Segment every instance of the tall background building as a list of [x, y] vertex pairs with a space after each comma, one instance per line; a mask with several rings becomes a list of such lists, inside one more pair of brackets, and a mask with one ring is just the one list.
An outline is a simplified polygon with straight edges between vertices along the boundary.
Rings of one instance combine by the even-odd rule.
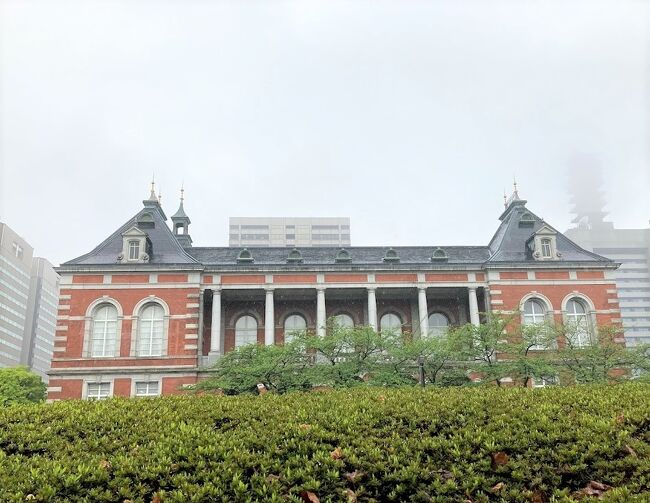
[[571, 194], [575, 226], [565, 233], [567, 237], [586, 249], [607, 257], [621, 263], [620, 268], [614, 272], [618, 293], [622, 322], [627, 346], [650, 342], [650, 228], [632, 229], [619, 229], [611, 222], [606, 222], [605, 199], [602, 189], [602, 169], [598, 161], [592, 158], [582, 157], [573, 161], [570, 172]]
[[271, 217], [229, 217], [229, 247], [309, 247], [313, 246], [340, 247], [347, 247], [351, 245], [350, 234], [350, 219], [346, 217], [332, 218], [311, 218], [299, 217], [293, 218]]
[[33, 248], [7, 225], [0, 222], [0, 367], [24, 365], [40, 375], [46, 380], [52, 355], [56, 327], [59, 279], [51, 264], [45, 259], [33, 256]]

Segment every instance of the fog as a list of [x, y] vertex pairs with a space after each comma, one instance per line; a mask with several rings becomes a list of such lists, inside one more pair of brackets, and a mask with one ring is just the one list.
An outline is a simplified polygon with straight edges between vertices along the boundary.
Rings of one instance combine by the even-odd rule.
[[[497, 227], [505, 190], [510, 195], [514, 176], [529, 208], [561, 231], [572, 225], [570, 194], [580, 190], [588, 201], [591, 193], [617, 227], [647, 227], [650, 216], [650, 3], [637, 1], [588, 2], [456, 1], [173, 1], [77, 2], [4, 0], [0, 14], [0, 218], [36, 247], [36, 253], [57, 264], [89, 251], [140, 209], [153, 173], [168, 216], [177, 209], [179, 188], [183, 183], [194, 245], [227, 245], [229, 216], [350, 216], [352, 245], [485, 245]], [[594, 190], [589, 175], [574, 176], [576, 159], [585, 159], [602, 170], [601, 196]]]

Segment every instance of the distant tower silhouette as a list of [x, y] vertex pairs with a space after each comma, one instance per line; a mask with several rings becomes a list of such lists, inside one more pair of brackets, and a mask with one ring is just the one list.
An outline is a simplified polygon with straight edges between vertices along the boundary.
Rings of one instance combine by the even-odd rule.
[[605, 223], [604, 219], [607, 214], [605, 210], [606, 203], [605, 194], [602, 188], [603, 184], [603, 171], [601, 161], [595, 157], [583, 154], [573, 156], [569, 163], [568, 176], [572, 207], [571, 213], [575, 215], [571, 223], [576, 223], [575, 227], [583, 229], [595, 229], [611, 225], [611, 223]]

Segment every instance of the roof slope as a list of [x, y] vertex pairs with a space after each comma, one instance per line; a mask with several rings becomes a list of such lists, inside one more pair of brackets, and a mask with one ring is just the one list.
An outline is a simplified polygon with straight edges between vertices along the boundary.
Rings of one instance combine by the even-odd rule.
[[[591, 262], [605, 264], [614, 264], [611, 260], [583, 249], [526, 208], [526, 200], [517, 199], [511, 202], [500, 218], [501, 223], [488, 246], [490, 253], [488, 264], [522, 262], [551, 263], [555, 264], [566, 262]], [[543, 262], [535, 261], [526, 244], [544, 225], [556, 231], [556, 246], [561, 255], [561, 260]], [[520, 219], [525, 214], [529, 215], [533, 221], [531, 226], [520, 226]]]
[[197, 264], [196, 260], [189, 256], [174, 236], [166, 223], [166, 218], [157, 202], [148, 204], [145, 200], [145, 207], [113, 233], [104, 241], [90, 252], [86, 254], [62, 264], [63, 266], [72, 265], [97, 265], [120, 264], [117, 258], [123, 248], [123, 239], [122, 234], [134, 225], [138, 226], [138, 222], [146, 213], [150, 214], [154, 225], [141, 228], [147, 235], [152, 245], [152, 252], [149, 264]]
[[[187, 252], [199, 262], [206, 265], [232, 265], [237, 263], [237, 258], [242, 248], [226, 247], [193, 247], [185, 248]], [[443, 248], [449, 258], [442, 264], [475, 264], [479, 266], [489, 258], [488, 247], [454, 246]], [[254, 260], [253, 264], [246, 264], [247, 266], [262, 265], [282, 265], [287, 263], [287, 258], [292, 249], [288, 247], [260, 247], [248, 249]], [[350, 254], [351, 261], [340, 265], [374, 265], [385, 264], [383, 259], [389, 247], [349, 247], [345, 250]], [[437, 247], [431, 246], [404, 246], [393, 248], [399, 257], [399, 264], [432, 264], [431, 258]], [[336, 264], [336, 257], [339, 249], [335, 247], [299, 247], [303, 265], [331, 265]]]

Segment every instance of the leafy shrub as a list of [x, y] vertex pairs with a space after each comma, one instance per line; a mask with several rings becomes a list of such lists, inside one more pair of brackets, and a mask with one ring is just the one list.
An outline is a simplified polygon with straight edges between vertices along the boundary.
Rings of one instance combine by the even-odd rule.
[[280, 502], [319, 501], [538, 502], [572, 502], [587, 494], [600, 494], [604, 502], [647, 502], [650, 498], [650, 385], [630, 383], [540, 389], [508, 388], [367, 388], [326, 392], [229, 396], [169, 397], [150, 399], [112, 399], [98, 402], [65, 401], [37, 408], [22, 406], [0, 409], [0, 502], [164, 502], [263, 501]]
[[26, 367], [15, 367], [11, 368], [0, 368], [0, 407], [15, 404], [39, 403], [44, 401], [46, 396], [46, 386], [42, 381], [41, 377], [31, 372]]

